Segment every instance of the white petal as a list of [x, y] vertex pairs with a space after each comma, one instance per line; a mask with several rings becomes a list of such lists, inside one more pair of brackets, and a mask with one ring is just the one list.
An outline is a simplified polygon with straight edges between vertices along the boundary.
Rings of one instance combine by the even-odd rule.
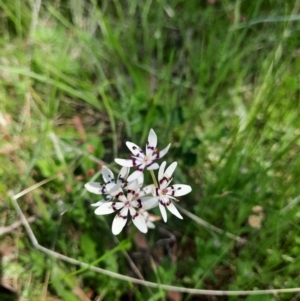
[[149, 230], [150, 229], [155, 229], [155, 224], [152, 222], [148, 220], [146, 223], [146, 224]]
[[124, 203], [128, 202], [127, 201], [127, 198], [121, 190], [115, 197], [120, 201]]
[[191, 186], [182, 184], [176, 184], [168, 187], [168, 194], [172, 196], [176, 196], [176, 197], [188, 194], [192, 190]]
[[103, 194], [107, 193], [107, 190], [105, 185], [95, 182], [89, 182], [84, 185], [84, 186], [88, 191], [93, 193], [96, 194]]
[[114, 183], [110, 183], [106, 184], [106, 193], [108, 194], [112, 194], [118, 190], [121, 186], [121, 184], [116, 184], [113, 182]]
[[127, 186], [127, 190], [135, 190], [135, 191], [139, 190], [139, 186], [138, 179], [135, 180], [130, 182], [129, 182]]
[[157, 221], [161, 220], [161, 218], [162, 217], [151, 214], [149, 214], [149, 216], [147, 220], [154, 222]]
[[145, 156], [143, 151], [140, 147], [135, 144], [131, 142], [127, 141], [126, 144], [129, 149], [135, 157], [145, 158], [143, 157]]
[[141, 189], [138, 196], [140, 196], [138, 197], [144, 196], [151, 193], [153, 194], [154, 193], [155, 185], [153, 184], [151, 184], [143, 188], [142, 187], [142, 191]]
[[173, 174], [177, 166], [177, 162], [176, 161], [172, 163], [165, 171], [162, 178], [159, 180], [160, 188], [161, 189], [163, 189], [169, 186], [173, 179]]
[[144, 172], [140, 170], [137, 170], [135, 171], [128, 177], [127, 181], [130, 182], [134, 181]]
[[164, 222], [167, 222], [167, 215], [166, 210], [164, 205], [162, 205], [159, 201], [159, 208], [161, 212]]
[[141, 207], [143, 210], [147, 210], [155, 207], [158, 205], [159, 197], [142, 197], [141, 199], [142, 203], [141, 201]]
[[129, 167], [122, 167], [118, 175], [117, 183], [124, 183], [128, 176], [130, 169]]
[[142, 187], [144, 182], [144, 177], [143, 172], [137, 179], [139, 187]]
[[130, 214], [132, 218], [132, 220], [135, 225], [141, 232], [146, 233], [147, 233], [148, 229], [146, 223], [146, 222], [143, 216], [134, 209], [135, 208], [130, 207], [129, 210], [130, 210]]
[[159, 164], [157, 163], [152, 163], [148, 166], [147, 164], [146, 166], [147, 170], [155, 170], [159, 168]]
[[166, 170], [164, 174], [164, 176], [169, 177], [167, 178], [171, 178], [177, 166], [177, 162], [176, 161], [172, 163]]
[[110, 189], [109, 192], [110, 199], [114, 197], [118, 199], [119, 201], [126, 202], [127, 200], [123, 192], [122, 188], [120, 188], [121, 184], [121, 183], [116, 184], [112, 183], [113, 184], [107, 184], [107, 188]]
[[173, 177], [169, 178], [169, 181], [168, 182], [164, 182], [163, 185], [160, 186], [161, 190], [162, 189], [169, 187], [169, 186], [173, 179]]
[[129, 159], [117, 159], [119, 158], [115, 159], [115, 162], [120, 165], [126, 167], [132, 167], [134, 166], [134, 162], [133, 161], [135, 160]]
[[110, 214], [124, 207], [124, 203], [120, 202], [105, 202], [105, 203], [96, 209], [95, 212], [96, 215], [103, 215]]
[[131, 202], [131, 206], [136, 208], [141, 209], [142, 207], [142, 200], [140, 199], [135, 199], [137, 200], [132, 200]]
[[146, 147], [146, 155], [148, 156], [152, 156], [153, 153], [156, 148], [157, 144], [157, 136], [152, 128], [149, 133], [148, 140]]
[[100, 206], [104, 203], [103, 199], [102, 201], [99, 201], [95, 203], [91, 204], [91, 206], [96, 207]]
[[161, 163], [158, 174], [158, 181], [160, 181], [163, 177], [166, 164], [166, 161], [165, 161]]
[[121, 232], [125, 225], [127, 221], [128, 217], [128, 207], [124, 207], [115, 217], [113, 221], [112, 228], [112, 232], [114, 235], [118, 235]]
[[103, 166], [101, 172], [102, 170], [102, 176], [104, 180], [105, 183], [110, 183], [115, 182], [114, 177], [114, 175], [110, 169], [105, 166]]
[[170, 143], [169, 145], [158, 153], [152, 155], [151, 159], [155, 159], [162, 158], [168, 151], [171, 145]]
[[140, 189], [139, 188], [138, 181], [136, 180], [132, 182], [130, 182], [130, 183], [127, 187], [127, 200], [130, 201], [131, 201], [136, 194], [138, 194]]
[[174, 204], [170, 201], [167, 203], [167, 207], [171, 213], [175, 215], [177, 217], [181, 219], [183, 219], [183, 217], [182, 217], [177, 209]]

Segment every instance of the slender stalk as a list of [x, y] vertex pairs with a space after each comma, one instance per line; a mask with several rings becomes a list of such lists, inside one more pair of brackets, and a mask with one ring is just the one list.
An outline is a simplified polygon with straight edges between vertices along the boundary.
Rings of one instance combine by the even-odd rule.
[[158, 185], [158, 182], [157, 181], [153, 170], [150, 170], [150, 173], [155, 186], [156, 188], [160, 187]]

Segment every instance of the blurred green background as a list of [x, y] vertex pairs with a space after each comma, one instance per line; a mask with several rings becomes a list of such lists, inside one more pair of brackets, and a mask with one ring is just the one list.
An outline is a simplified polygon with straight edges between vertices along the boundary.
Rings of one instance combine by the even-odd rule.
[[[221, 0], [186, 1], [180, 0], [111, 1], [83, 0], [0, 0], [0, 227], [6, 227], [20, 220], [10, 201], [11, 196], [51, 176], [60, 175], [53, 180], [17, 200], [26, 216], [36, 218], [31, 227], [42, 246], [87, 263], [97, 262], [97, 266], [122, 274], [155, 282], [193, 288], [224, 290], [245, 290], [296, 287], [300, 284], [299, 189], [300, 107], [299, 99], [300, 49], [300, 1], [268, 0], [247, 1]], [[245, 243], [236, 242], [225, 235], [203, 227], [187, 216], [181, 221], [169, 213], [168, 223], [156, 222], [156, 228], [143, 235], [130, 226], [116, 238], [111, 233], [112, 216], [98, 217], [90, 205], [101, 198], [86, 192], [82, 185], [93, 179], [101, 181], [100, 171], [103, 163], [117, 172], [119, 168], [112, 159], [128, 157], [129, 152], [124, 144], [128, 140], [144, 146], [150, 127], [158, 134], [158, 147], [162, 150], [169, 142], [173, 145], [165, 158], [169, 164], [176, 160], [178, 164], [173, 183], [184, 183], [193, 186], [193, 193], [181, 198], [180, 206], [216, 227], [247, 239]], [[33, 248], [24, 229], [20, 227], [0, 236], [0, 250], [3, 256], [3, 283], [13, 287], [20, 293], [20, 300], [167, 300], [171, 301], [190, 300], [300, 300], [300, 294], [279, 294], [275, 296], [229, 297], [198, 296], [146, 288], [78, 268], [47, 256]]]

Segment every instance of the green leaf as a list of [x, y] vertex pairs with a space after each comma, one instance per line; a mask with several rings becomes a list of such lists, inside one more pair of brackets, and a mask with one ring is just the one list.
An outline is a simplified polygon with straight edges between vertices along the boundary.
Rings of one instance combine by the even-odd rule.
[[83, 253], [84, 253], [84, 257], [88, 258], [88, 259], [97, 257], [96, 256], [96, 244], [92, 239], [88, 233], [84, 233], [86, 234], [82, 234], [80, 238], [80, 247]]

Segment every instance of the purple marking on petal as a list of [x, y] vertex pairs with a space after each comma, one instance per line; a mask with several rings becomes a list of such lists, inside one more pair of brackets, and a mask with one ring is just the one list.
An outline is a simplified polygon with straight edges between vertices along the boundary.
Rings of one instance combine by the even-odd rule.
[[135, 195], [136, 193], [136, 191], [132, 189], [128, 189], [127, 191], [128, 195], [130, 192], [130, 194]]
[[174, 187], [172, 184], [170, 187], [172, 190], [172, 191], [171, 195], [174, 196], [175, 192]]
[[156, 162], [153, 161], [151, 162], [150, 163], [145, 166], [148, 167], [154, 164]]
[[118, 177], [120, 178], [118, 178], [122, 184], [123, 183], [125, 182], [125, 178], [121, 176]]
[[169, 201], [165, 202], [161, 199], [159, 199], [159, 203], [164, 206], [169, 206], [171, 202], [168, 198], [168, 200]]
[[173, 190], [171, 190], [171, 195], [174, 196], [176, 191], [178, 191], [182, 189], [182, 187], [177, 187], [177, 189], [172, 185], [169, 187]]
[[160, 198], [159, 201], [160, 204], [165, 206], [165, 204]]
[[[134, 151], [138, 149], [136, 146], [133, 146], [132, 148]], [[138, 152], [142, 153], [144, 152], [140, 149], [140, 151]], [[135, 155], [138, 156], [139, 156], [139, 154]]]
[[120, 218], [127, 219], [127, 215], [121, 215], [121, 213], [118, 213], [118, 215]]
[[137, 208], [142, 208], [142, 204], [141, 199], [138, 199], [137, 201], [138, 205]]
[[159, 195], [159, 189], [157, 188], [155, 188], [155, 192], [158, 197]]
[[115, 194], [115, 198], [119, 198], [121, 196], [125, 194], [123, 192], [119, 192], [116, 196]]
[[115, 207], [116, 203], [114, 201], [114, 204], [113, 202], [111, 206], [114, 211], [115, 211], [119, 210]]
[[160, 185], [164, 182], [164, 181], [169, 182], [171, 178], [168, 178], [165, 176], [159, 181]]
[[133, 220], [140, 215], [139, 214], [138, 212], [137, 212], [132, 216], [131, 216]]
[[151, 146], [149, 141], [147, 141], [146, 145], [147, 149], [149, 149], [153, 151], [155, 150], [155, 147]]

